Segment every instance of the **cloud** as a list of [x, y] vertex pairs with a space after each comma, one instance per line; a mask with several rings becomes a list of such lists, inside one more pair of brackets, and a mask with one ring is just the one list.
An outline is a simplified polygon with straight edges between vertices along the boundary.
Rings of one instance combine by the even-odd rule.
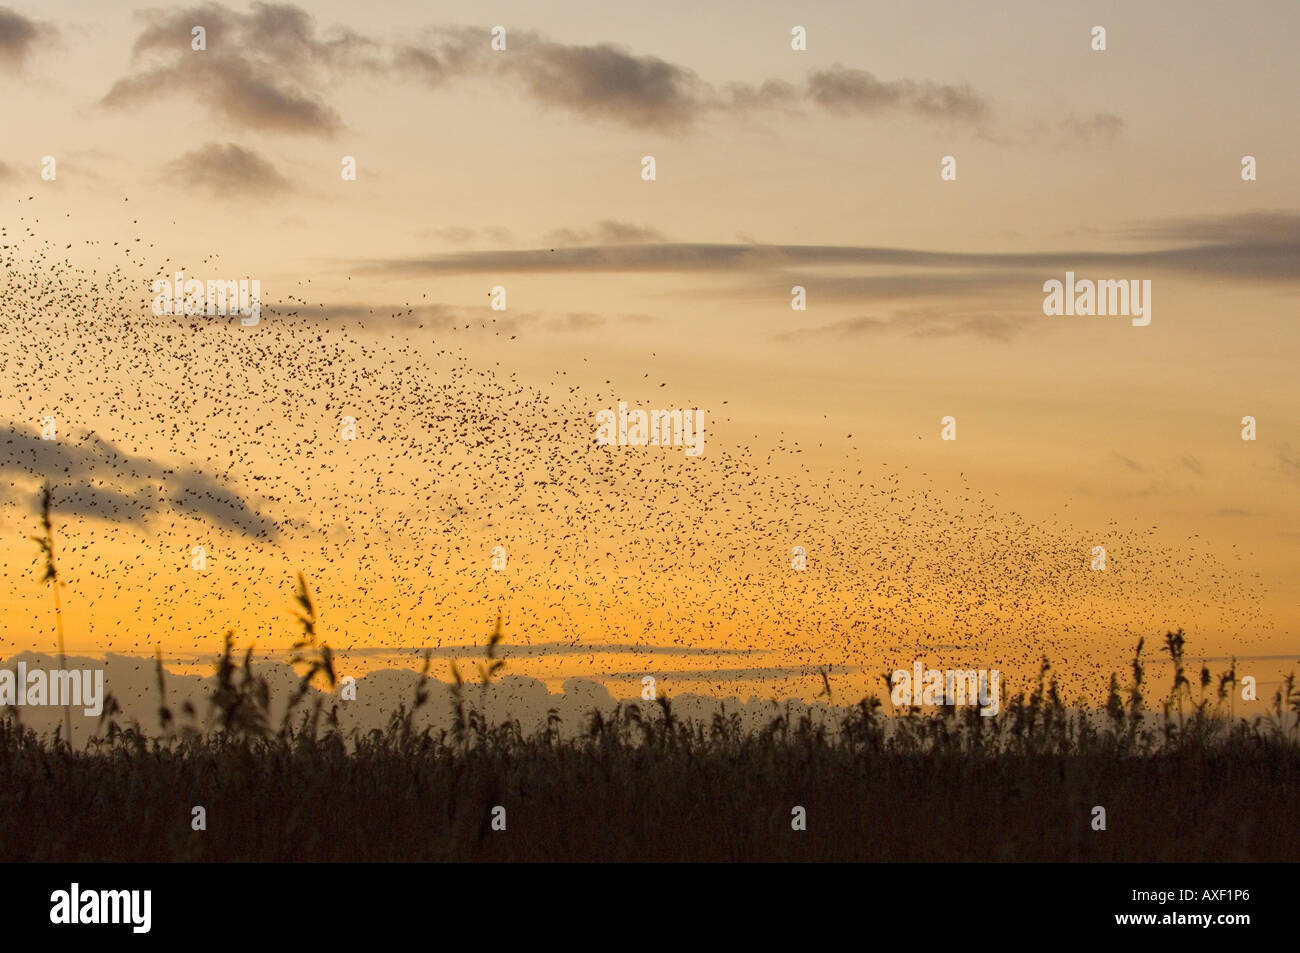
[[1124, 130], [1126, 123], [1120, 116], [1110, 113], [1098, 112], [1089, 117], [1081, 118], [1073, 114], [1057, 120], [1035, 119], [995, 129], [988, 125], [982, 125], [975, 131], [976, 138], [1003, 147], [1045, 146], [1068, 150], [1086, 147], [1111, 145]]
[[799, 328], [776, 335], [776, 340], [828, 337], [845, 339], [887, 333], [899, 333], [918, 338], [947, 338], [967, 336], [1002, 342], [1009, 341], [1032, 324], [1030, 319], [988, 313], [968, 314], [955, 314], [940, 310], [904, 310], [895, 312], [891, 319], [862, 316], [851, 318], [812, 328]]
[[1182, 465], [1194, 473], [1199, 476], [1203, 476], [1205, 472], [1204, 465], [1195, 457], [1188, 455], [1181, 458]]
[[1248, 245], [1259, 243], [1265, 245], [1300, 245], [1300, 212], [1293, 210], [1251, 210], [1246, 212], [1166, 219], [1129, 228], [1123, 234], [1137, 239], [1215, 244], [1226, 243]]
[[[57, 512], [134, 525], [142, 529], [166, 507], [184, 514], [208, 520], [223, 528], [256, 539], [274, 540], [279, 534], [276, 522], [260, 514], [248, 501], [214, 477], [198, 470], [170, 467], [145, 457], [132, 456], [92, 433], [74, 442], [65, 437], [44, 441], [36, 431], [10, 426], [0, 431], [0, 473], [50, 482]], [[25, 496], [11, 489], [3, 502], [21, 505]], [[35, 495], [26, 498], [30, 508], [36, 507]]]
[[1300, 458], [1296, 455], [1288, 443], [1277, 451], [1277, 468], [1288, 478], [1300, 480]]
[[[443, 26], [426, 29], [418, 42], [384, 44], [342, 27], [319, 33], [311, 15], [296, 5], [254, 3], [246, 14], [213, 3], [167, 14], [154, 13], [133, 44], [131, 72], [117, 80], [100, 102], [107, 107], [127, 107], [152, 102], [177, 93], [186, 94], [236, 128], [332, 137], [343, 127], [342, 119], [325, 99], [331, 83], [359, 73], [398, 78], [410, 77], [438, 89], [469, 78], [501, 81], [539, 105], [592, 119], [663, 132], [685, 131], [706, 113], [724, 115], [780, 108], [789, 111], [821, 111], [846, 116], [897, 110], [924, 119], [984, 120], [991, 111], [985, 99], [969, 87], [909, 79], [883, 81], [866, 71], [837, 65], [810, 74], [802, 85], [771, 79], [755, 85], [729, 81], [715, 87], [690, 68], [611, 43], [565, 44], [533, 31], [510, 31], [507, 52], [492, 51], [486, 27]], [[198, 24], [206, 29], [206, 50], [191, 49], [191, 28]]]
[[4, 181], [14, 177], [16, 173], [14, 171], [10, 166], [3, 162], [0, 162], [0, 181]]
[[427, 330], [438, 332], [491, 332], [515, 335], [529, 331], [564, 333], [586, 331], [618, 321], [646, 324], [656, 322], [658, 318], [638, 313], [599, 314], [591, 312], [567, 312], [552, 314], [539, 311], [512, 311], [507, 314], [494, 311], [487, 305], [454, 305], [446, 303], [396, 304], [342, 304], [307, 307], [297, 303], [280, 303], [263, 307], [268, 313], [303, 317], [313, 321], [343, 325], [353, 324], [373, 330], [396, 328]]
[[744, 83], [730, 83], [725, 86], [725, 93], [732, 107], [739, 110], [775, 109], [796, 110], [806, 95], [804, 90], [789, 82], [778, 80], [767, 80], [757, 86]]
[[615, 44], [565, 45], [528, 30], [508, 33], [509, 53], [492, 52], [487, 41], [491, 32], [483, 28], [441, 28], [428, 31], [422, 45], [400, 47], [393, 60], [397, 71], [416, 76], [431, 86], [439, 87], [463, 77], [491, 77], [515, 85], [540, 104], [593, 118], [610, 120], [640, 128], [679, 130], [690, 125], [711, 100], [710, 88], [693, 71], [649, 55], [637, 55]]
[[[954, 252], [872, 246], [657, 242], [612, 243], [550, 248], [475, 251], [411, 258], [389, 258], [356, 264], [364, 272], [406, 276], [514, 272], [650, 273], [796, 271], [823, 266], [874, 266], [908, 271], [873, 275], [833, 276], [817, 279], [818, 293], [896, 295], [916, 292], [965, 294], [974, 288], [1029, 284], [1038, 295], [1043, 280], [1069, 271], [1108, 274], [1161, 271], [1238, 280], [1292, 282], [1300, 279], [1300, 226], [1291, 231], [1296, 213], [1278, 212], [1261, 219], [1270, 230], [1245, 237], [1220, 237], [1215, 233], [1234, 226], [1231, 221], [1202, 223], [1198, 229], [1185, 226], [1177, 232], [1184, 241], [1207, 236], [1215, 240], [1165, 249], [1120, 251]], [[1145, 227], [1170, 230], [1178, 226], [1166, 224]], [[928, 275], [910, 269], [930, 268]]]
[[537, 322], [537, 326], [545, 330], [561, 333], [584, 331], [607, 325], [614, 321], [642, 324], [657, 323], [659, 319], [648, 315], [626, 312], [613, 315], [605, 315], [588, 312], [568, 312], [562, 314], [543, 317]]
[[1117, 451], [1112, 451], [1112, 456], [1130, 470], [1134, 472], [1144, 472], [1144, 468], [1138, 462], [1127, 456]]
[[563, 246], [576, 246], [592, 244], [618, 244], [663, 243], [667, 241], [666, 236], [654, 228], [605, 219], [591, 229], [562, 228], [552, 231], [542, 238], [545, 244]]
[[552, 319], [548, 326], [554, 330], [568, 332], [576, 332], [588, 330], [605, 324], [607, 320], [604, 316], [587, 312], [571, 312]]
[[168, 164], [165, 171], [166, 176], [174, 182], [184, 186], [197, 188], [226, 197], [256, 196], [292, 190], [292, 184], [275, 170], [271, 163], [256, 153], [233, 143], [224, 144], [209, 142], [200, 149], [186, 153]]
[[289, 5], [254, 2], [246, 15], [209, 3], [161, 17], [155, 11], [148, 14], [149, 24], [133, 45], [133, 57], [138, 58], [150, 52], [174, 53], [179, 45], [187, 56], [191, 53], [191, 32], [194, 25], [202, 25], [206, 31], [207, 53], [244, 44], [256, 45], [256, 56], [278, 63], [285, 70], [297, 70], [319, 65], [334, 67], [378, 67], [377, 44], [347, 29], [334, 27], [327, 37], [318, 38], [312, 17], [303, 9]]
[[443, 303], [405, 304], [320, 304], [309, 306], [289, 302], [267, 306], [271, 313], [283, 313], [287, 316], [300, 316], [313, 321], [336, 324], [355, 324], [374, 329], [386, 329], [396, 327], [442, 331], [465, 329], [475, 326], [486, 327], [499, 315], [486, 305], [478, 306], [460, 306]]
[[[902, 298], [964, 298], [981, 294], [990, 294], [1023, 288], [1033, 282], [1022, 273], [998, 270], [985, 273], [954, 273], [950, 271], [935, 271], [926, 269], [900, 273], [865, 275], [820, 275], [811, 284], [819, 301], [849, 301], [892, 300]], [[727, 297], [747, 296], [755, 300], [768, 299], [788, 292], [788, 286], [783, 282], [725, 293]]]
[[28, 18], [7, 8], [0, 7], [0, 66], [15, 69], [23, 64], [37, 45], [58, 35], [56, 30], [51, 26]]
[[100, 102], [106, 107], [123, 107], [149, 101], [180, 91], [188, 92], [233, 126], [245, 129], [331, 136], [341, 128], [341, 121], [335, 112], [318, 98], [281, 85], [266, 71], [235, 53], [218, 60], [214, 57], [188, 69], [183, 66], [162, 67], [135, 74], [118, 81]]
[[518, 76], [533, 98], [543, 104], [598, 118], [611, 119], [637, 127], [676, 129], [689, 125], [707, 101], [707, 87], [694, 72], [652, 56], [637, 56], [609, 43], [595, 46], [570, 46], [539, 39], [527, 44], [520, 55], [507, 61], [509, 71]]
[[611, 43], [575, 45], [561, 43], [529, 30], [508, 34], [508, 54], [490, 51], [487, 30], [482, 28], [444, 28], [428, 32], [422, 46], [403, 46], [392, 59], [398, 70], [416, 76], [433, 86], [442, 86], [464, 76], [488, 76], [514, 84], [540, 104], [579, 115], [634, 127], [679, 133], [708, 113], [726, 114], [773, 109], [805, 111], [820, 109], [838, 115], [873, 113], [890, 109], [929, 119], [981, 120], [991, 114], [987, 101], [969, 87], [906, 79], [884, 82], [865, 71], [836, 66], [810, 74], [802, 85], [771, 79], [756, 85], [728, 80], [715, 87], [690, 68]]
[[489, 242], [499, 247], [515, 244], [514, 239], [509, 230], [501, 226], [485, 226], [476, 228], [464, 226], [448, 226], [435, 228], [421, 228], [413, 233], [420, 238], [432, 238], [456, 245], [465, 245]]
[[[85, 484], [68, 486], [60, 485], [52, 495], [58, 514], [100, 519], [132, 524], [143, 528], [155, 512], [159, 502], [158, 495], [149, 488], [142, 488], [131, 493]], [[10, 502], [17, 501], [11, 497]]]
[[[131, 73], [116, 81], [100, 102], [104, 107], [119, 108], [153, 102], [178, 93], [186, 93], [234, 128], [332, 137], [343, 125], [339, 116], [323, 99], [327, 81], [353, 71], [383, 69], [375, 43], [351, 31], [337, 28], [318, 38], [312, 17], [300, 8], [284, 5], [255, 3], [246, 15], [211, 4], [167, 14], [151, 13], [149, 24], [134, 42]], [[191, 28], [199, 24], [206, 30], [206, 50], [191, 49]]]
[[690, 271], [723, 269], [749, 263], [749, 267], [758, 267], [757, 257], [771, 261], [780, 257], [778, 252], [757, 246], [682, 244], [630, 244], [549, 249], [505, 250], [458, 253], [427, 258], [393, 259], [359, 264], [362, 270], [406, 275], [514, 271], [553, 272], [574, 271], [579, 272]]
[[1119, 135], [1125, 124], [1121, 118], [1113, 114], [1097, 113], [1093, 117], [1081, 120], [1073, 116], [1061, 121], [1059, 128], [1080, 142], [1089, 143], [1097, 142], [1110, 143]]
[[988, 102], [967, 85], [957, 86], [907, 80], [883, 82], [867, 71], [835, 64], [832, 68], [809, 74], [807, 86], [807, 98], [831, 112], [845, 115], [875, 113], [888, 109], [902, 110], [933, 118], [976, 120], [988, 118], [991, 111]]

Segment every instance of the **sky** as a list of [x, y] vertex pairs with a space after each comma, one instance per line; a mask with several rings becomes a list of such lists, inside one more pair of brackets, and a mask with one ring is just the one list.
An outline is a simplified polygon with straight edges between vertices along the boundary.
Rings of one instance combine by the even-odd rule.
[[[1026, 674], [1044, 653], [1083, 692], [1123, 666], [1138, 638], [1185, 626], [1192, 656], [1252, 658], [1270, 683], [1297, 657], [1300, 428], [1296, 407], [1300, 130], [1294, 120], [1296, 5], [1289, 3], [1138, 5], [1119, 3], [887, 4], [663, 3], [642, 11], [575, 3], [27, 4], [0, 5], [0, 82], [7, 88], [0, 179], [5, 244], [0, 571], [8, 582], [0, 652], [51, 649], [50, 595], [35, 567], [35, 488], [53, 481], [70, 650], [199, 657], [228, 629], [266, 649], [288, 646], [295, 573], [311, 579], [326, 630], [359, 671], [430, 646], [476, 648], [501, 613], [510, 642], [584, 648], [517, 656], [512, 666], [552, 681], [584, 674], [629, 694], [646, 672], [681, 690], [813, 696], [828, 665], [848, 696], [918, 658]], [[152, 280], [181, 268], [196, 279], [258, 279], [264, 308], [260, 323], [152, 314]], [[628, 405], [705, 412], [705, 450], [592, 446], [597, 411]], [[1150, 280], [1149, 317], [1044, 314], [1045, 281]], [[339, 440], [341, 417], [357, 419], [358, 440]], [[197, 544], [212, 556], [202, 573], [190, 565]], [[56, 440], [39, 439], [47, 415], [59, 421]]]

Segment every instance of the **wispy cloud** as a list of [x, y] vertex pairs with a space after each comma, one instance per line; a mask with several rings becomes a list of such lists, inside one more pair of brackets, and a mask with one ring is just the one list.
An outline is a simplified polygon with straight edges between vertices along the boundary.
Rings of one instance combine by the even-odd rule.
[[[100, 102], [106, 107], [127, 107], [183, 93], [237, 129], [333, 136], [343, 127], [343, 119], [326, 100], [333, 81], [360, 73], [397, 79], [414, 79], [434, 89], [477, 78], [502, 82], [540, 106], [599, 121], [664, 132], [682, 132], [704, 116], [777, 109], [855, 116], [897, 112], [925, 120], [985, 121], [992, 112], [986, 99], [966, 84], [953, 85], [926, 79], [879, 79], [871, 72], [838, 64], [810, 73], [802, 85], [774, 79], [755, 84], [731, 81], [708, 82], [691, 68], [612, 43], [566, 44], [534, 31], [511, 31], [506, 52], [492, 51], [487, 27], [437, 26], [416, 33], [419, 41], [387, 44], [338, 26], [321, 32], [309, 12], [293, 5], [254, 3], [246, 14], [213, 3], [164, 14], [154, 12], [133, 45], [131, 71], [116, 81]], [[20, 17], [13, 29], [15, 50], [25, 50], [31, 41]], [[192, 51], [189, 32], [197, 24], [206, 29], [206, 50]]]
[[1098, 113], [1089, 118], [1083, 119], [1071, 116], [1059, 122], [1058, 128], [1080, 142], [1087, 143], [1101, 142], [1108, 143], [1114, 140], [1124, 128], [1125, 123], [1119, 116], [1107, 113]]
[[611, 220], [604, 220], [589, 229], [566, 228], [554, 230], [546, 235], [543, 240], [547, 244], [561, 246], [578, 246], [594, 244], [620, 244], [661, 243], [667, 241], [666, 236], [655, 228]]
[[1112, 451], [1112, 457], [1132, 472], [1144, 472], [1144, 467], [1135, 460], [1117, 451]]
[[[186, 94], [233, 128], [326, 136], [334, 135], [342, 126], [342, 120], [323, 97], [329, 79], [360, 69], [380, 69], [376, 44], [350, 30], [336, 28], [319, 36], [312, 17], [300, 8], [286, 5], [255, 3], [245, 15], [212, 3], [170, 13], [150, 12], [147, 26], [133, 44], [131, 72], [114, 83], [100, 104], [120, 108], [152, 102], [177, 94]], [[191, 49], [191, 30], [196, 24], [206, 29], [206, 50]]]
[[[973, 284], [991, 285], [1040, 280], [1043, 274], [1090, 268], [1161, 270], [1242, 280], [1294, 281], [1300, 278], [1300, 215], [1287, 211], [1266, 214], [1267, 231], [1251, 233], [1238, 223], [1213, 220], [1179, 224], [1154, 223], [1136, 231], [1141, 234], [1175, 231], [1184, 245], [1156, 250], [1017, 252], [956, 252], [873, 246], [658, 242], [605, 243], [568, 247], [490, 250], [361, 262], [356, 266], [365, 272], [408, 276], [486, 272], [609, 272], [770, 272], [824, 266], [876, 266], [910, 270], [900, 273], [830, 277], [819, 281], [819, 294], [839, 283], [847, 295], [877, 290], [887, 294], [924, 283], [936, 294], [946, 285], [953, 293], [967, 293]], [[922, 268], [933, 270], [928, 276], [909, 271]]]
[[967, 336], [1002, 342], [1009, 341], [1033, 324], [1028, 318], [988, 313], [963, 314], [934, 309], [897, 311], [889, 318], [858, 316], [810, 328], [798, 328], [776, 335], [776, 340], [796, 340], [808, 338], [831, 338], [846, 339], [890, 333], [896, 333], [919, 338], [945, 338]]
[[57, 37], [58, 31], [51, 25], [24, 16], [8, 8], [0, 7], [0, 67], [14, 69], [22, 66], [39, 44]]
[[842, 114], [870, 114], [888, 110], [901, 110], [928, 117], [967, 120], [987, 119], [991, 112], [988, 102], [967, 85], [958, 86], [911, 80], [881, 81], [868, 71], [848, 68], [837, 64], [829, 69], [812, 73], [808, 78], [806, 96], [813, 103], [832, 112]]
[[412, 304], [320, 304], [308, 307], [289, 302], [264, 305], [268, 313], [307, 318], [317, 322], [377, 329], [401, 328], [439, 332], [484, 332], [518, 334], [530, 331], [561, 333], [580, 332], [622, 322], [644, 324], [655, 323], [658, 319], [649, 315], [626, 312], [619, 313], [519, 311], [497, 312], [485, 305], [457, 305], [444, 302]]
[[168, 164], [165, 170], [166, 177], [176, 184], [200, 189], [228, 198], [253, 197], [292, 191], [292, 184], [277, 171], [272, 163], [255, 152], [232, 143], [224, 144], [209, 142], [199, 149], [186, 153]]
[[[253, 505], [214, 476], [192, 468], [172, 467], [151, 459], [122, 452], [111, 443], [93, 434], [44, 441], [36, 430], [10, 426], [0, 431], [0, 474], [24, 475], [38, 482], [48, 481], [55, 486], [55, 505], [61, 512], [144, 527], [166, 508], [209, 521], [220, 527], [256, 539], [274, 540], [279, 534], [275, 522], [259, 513]], [[35, 500], [10, 489], [5, 503], [36, 505]]]

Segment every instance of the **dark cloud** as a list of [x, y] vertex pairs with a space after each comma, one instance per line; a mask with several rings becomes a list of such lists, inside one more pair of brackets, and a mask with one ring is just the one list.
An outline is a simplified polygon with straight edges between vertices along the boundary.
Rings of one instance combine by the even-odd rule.
[[[107, 107], [124, 107], [150, 102], [178, 93], [187, 93], [234, 128], [329, 136], [341, 129], [341, 118], [323, 99], [327, 82], [351, 71], [384, 69], [375, 43], [343, 28], [318, 37], [312, 18], [302, 9], [285, 5], [254, 3], [247, 15], [209, 4], [167, 14], [151, 14], [149, 23], [133, 45], [133, 71], [117, 81], [100, 102]], [[206, 29], [206, 50], [191, 49], [191, 29], [197, 25]]]
[[970, 88], [906, 79], [883, 83], [867, 72], [838, 66], [811, 74], [802, 86], [781, 80], [768, 80], [757, 85], [727, 81], [716, 87], [689, 68], [612, 44], [572, 45], [556, 42], [533, 31], [508, 34], [508, 53], [491, 52], [488, 42], [489, 31], [481, 27], [433, 30], [420, 46], [404, 46], [393, 59], [397, 68], [438, 87], [462, 76], [490, 76], [518, 85], [538, 103], [581, 115], [659, 131], [684, 131], [705, 113], [784, 109], [820, 108], [843, 115], [893, 109], [925, 118], [980, 120], [990, 115], [987, 102]]
[[[43, 440], [36, 431], [10, 426], [0, 431], [0, 474], [29, 477], [35, 482], [50, 482], [57, 512], [135, 525], [142, 529], [165, 508], [208, 520], [223, 528], [256, 539], [274, 540], [279, 533], [275, 522], [260, 514], [247, 500], [213, 476], [194, 469], [168, 467], [151, 459], [127, 454], [92, 433], [74, 441], [65, 436], [55, 440]], [[6, 503], [22, 503], [19, 493], [10, 490]], [[33, 509], [37, 503], [34, 493], [27, 502]]]
[[1300, 246], [1300, 212], [1292, 210], [1253, 210], [1237, 213], [1168, 219], [1129, 228], [1124, 234], [1130, 237], [1147, 240], [1188, 242], [1214, 244], [1227, 243], [1246, 245], [1255, 244]]
[[[123, 107], [150, 101], [179, 92], [188, 92], [222, 119], [241, 129], [322, 135], [333, 135], [342, 125], [335, 112], [319, 98], [281, 84], [271, 72], [234, 53], [222, 56], [138, 72], [116, 82], [100, 103], [106, 107]], [[208, 54], [186, 53], [197, 58]]]
[[991, 111], [987, 101], [967, 85], [957, 86], [938, 84], [928, 81], [901, 80], [886, 82], [879, 80], [870, 72], [836, 64], [829, 69], [811, 73], [808, 79], [807, 97], [829, 111], [842, 114], [873, 113], [888, 109], [899, 109], [930, 117], [969, 120], [986, 119]]
[[395, 259], [361, 264], [364, 270], [410, 275], [485, 272], [521, 272], [604, 271], [608, 272], [703, 271], [741, 267], [759, 267], [763, 261], [779, 261], [782, 257], [780, 250], [770, 246], [683, 244], [636, 244], [545, 249], [468, 252], [416, 259]]
[[209, 142], [200, 149], [186, 153], [168, 164], [165, 175], [174, 182], [189, 187], [198, 188], [227, 197], [259, 196], [292, 190], [291, 183], [276, 171], [270, 162], [256, 153], [235, 144], [224, 144]]
[[527, 45], [519, 56], [506, 61], [509, 70], [517, 74], [533, 97], [541, 103], [598, 118], [611, 119], [638, 127], [681, 128], [689, 124], [707, 101], [707, 87], [692, 71], [651, 56], [637, 56], [609, 43], [596, 46], [568, 46], [539, 39]]
[[712, 99], [709, 87], [692, 71], [650, 55], [637, 55], [615, 44], [569, 45], [555, 42], [535, 32], [517, 31], [508, 33], [508, 52], [491, 51], [489, 44], [490, 31], [484, 28], [445, 28], [429, 31], [421, 45], [400, 48], [393, 59], [396, 68], [436, 87], [466, 76], [491, 77], [516, 85], [538, 103], [593, 118], [611, 120], [641, 128], [678, 130], [689, 125]]
[[55, 506], [59, 515], [101, 519], [144, 527], [159, 507], [160, 500], [159, 495], [153, 488], [143, 487], [131, 493], [84, 484], [69, 486], [61, 485], [52, 494]]
[[[982, 120], [991, 112], [986, 101], [969, 87], [906, 79], [882, 82], [867, 72], [837, 65], [811, 74], [803, 85], [772, 79], [756, 85], [732, 82], [715, 87], [687, 67], [610, 43], [582, 45], [560, 43], [533, 31], [510, 31], [506, 52], [492, 51], [488, 28], [443, 27], [426, 30], [418, 41], [386, 45], [342, 27], [319, 33], [312, 15], [293, 5], [254, 3], [246, 14], [211, 3], [172, 13], [153, 15], [133, 45], [132, 71], [115, 83], [100, 102], [109, 107], [133, 106], [184, 92], [237, 128], [331, 136], [342, 127], [342, 120], [325, 99], [332, 82], [360, 73], [413, 78], [436, 88], [466, 79], [492, 79], [505, 83], [543, 106], [594, 119], [665, 132], [685, 131], [703, 114], [774, 109], [824, 109], [843, 116], [891, 109], [930, 119]], [[206, 51], [191, 50], [191, 28], [197, 24], [206, 28]]]
[[1205, 472], [1204, 465], [1195, 457], [1188, 455], [1181, 459], [1182, 465], [1194, 473], [1199, 476], [1203, 476]]
[[321, 65], [334, 68], [351, 67], [379, 67], [378, 44], [345, 28], [333, 28], [326, 36], [318, 37], [312, 17], [303, 9], [289, 5], [254, 2], [248, 14], [241, 14], [217, 4], [205, 4], [167, 15], [149, 14], [149, 24], [133, 44], [133, 57], [139, 58], [153, 52], [171, 55], [179, 48], [187, 54], [191, 53], [191, 31], [196, 24], [206, 29], [207, 53], [225, 53], [242, 44], [255, 47], [249, 54], [278, 64], [286, 71], [308, 70]]
[[[393, 70], [399, 74], [413, 75], [428, 85], [438, 86], [467, 75], [486, 75], [502, 64], [489, 58], [493, 52], [489, 47], [490, 30], [484, 28], [452, 27], [426, 29], [418, 45], [403, 44], [396, 47], [391, 59]], [[516, 45], [521, 36], [513, 33], [509, 38], [512, 46]]]
[[[1229, 279], [1290, 282], [1300, 279], [1300, 229], [1290, 235], [1295, 213], [1267, 213], [1268, 231], [1234, 238], [1219, 237], [1214, 221], [1199, 227], [1183, 226], [1178, 233], [1184, 242], [1210, 237], [1210, 241], [1157, 250], [1017, 252], [1001, 253], [940, 252], [875, 246], [777, 245], [726, 243], [637, 243], [530, 249], [479, 251], [359, 263], [357, 267], [366, 272], [408, 276], [464, 273], [583, 272], [598, 273], [673, 272], [799, 272], [816, 266], [869, 266], [931, 269], [931, 274], [887, 274], [817, 279], [818, 294], [875, 292], [883, 297], [919, 289], [928, 294], [969, 292], [973, 287], [1033, 283], [1036, 294], [1044, 279], [1067, 272], [1095, 271], [1106, 274], [1164, 271]], [[1173, 225], [1147, 227], [1173, 229]]]
[[7, 8], [0, 7], [0, 66], [14, 68], [22, 65], [38, 44], [57, 35], [57, 31], [51, 26], [28, 18]]

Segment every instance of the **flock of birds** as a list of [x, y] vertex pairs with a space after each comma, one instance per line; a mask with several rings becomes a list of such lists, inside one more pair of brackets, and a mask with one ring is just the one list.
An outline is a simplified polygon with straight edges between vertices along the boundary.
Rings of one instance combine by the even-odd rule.
[[[729, 407], [711, 409], [708, 448], [702, 457], [596, 445], [593, 413], [622, 399], [645, 406], [695, 406], [685, 388], [645, 380], [645, 394], [566, 378], [527, 381], [471, 359], [457, 337], [469, 327], [422, 328], [417, 307], [343, 327], [300, 294], [263, 304], [261, 324], [250, 328], [231, 318], [154, 316], [149, 283], [174, 271], [220, 276], [218, 264], [149, 259], [152, 246], [137, 240], [77, 249], [98, 264], [74, 265], [69, 248], [43, 239], [28, 201], [0, 235], [5, 279], [0, 337], [0, 425], [8, 429], [0, 449], [0, 565], [10, 600], [25, 608], [0, 627], [6, 649], [50, 648], [49, 602], [34, 566], [34, 503], [41, 483], [51, 483], [70, 643], [116, 653], [210, 653], [226, 630], [264, 647], [286, 646], [295, 633], [288, 611], [298, 570], [310, 581], [324, 637], [346, 659], [349, 650], [417, 656], [422, 647], [482, 643], [499, 613], [512, 646], [565, 643], [564, 672], [592, 677], [633, 668], [637, 645], [680, 653], [679, 666], [735, 668], [738, 652], [772, 672], [788, 665], [791, 694], [820, 685], [807, 666], [861, 670], [877, 691], [880, 669], [933, 651], [973, 667], [1033, 672], [1044, 654], [1095, 690], [1131, 645], [1195, 614], [1246, 636], [1260, 627], [1245, 576], [1208, 555], [1158, 547], [1151, 531], [1031, 523], [972, 489], [940, 488], [916, 470], [849, 456], [832, 469], [810, 464], [791, 435], [743, 434]], [[1111, 555], [1107, 572], [1091, 571], [1091, 549], [1101, 540]], [[731, 680], [693, 680], [691, 691], [733, 692]], [[58, 421], [57, 448], [38, 444], [46, 417]], [[522, 346], [505, 330], [492, 338], [501, 349]], [[342, 422], [356, 419], [356, 440], [341, 439]], [[794, 569], [794, 546], [806, 551], [806, 569]], [[203, 546], [207, 568], [194, 570], [195, 546]], [[491, 568], [496, 545], [505, 553], [505, 570]]]

